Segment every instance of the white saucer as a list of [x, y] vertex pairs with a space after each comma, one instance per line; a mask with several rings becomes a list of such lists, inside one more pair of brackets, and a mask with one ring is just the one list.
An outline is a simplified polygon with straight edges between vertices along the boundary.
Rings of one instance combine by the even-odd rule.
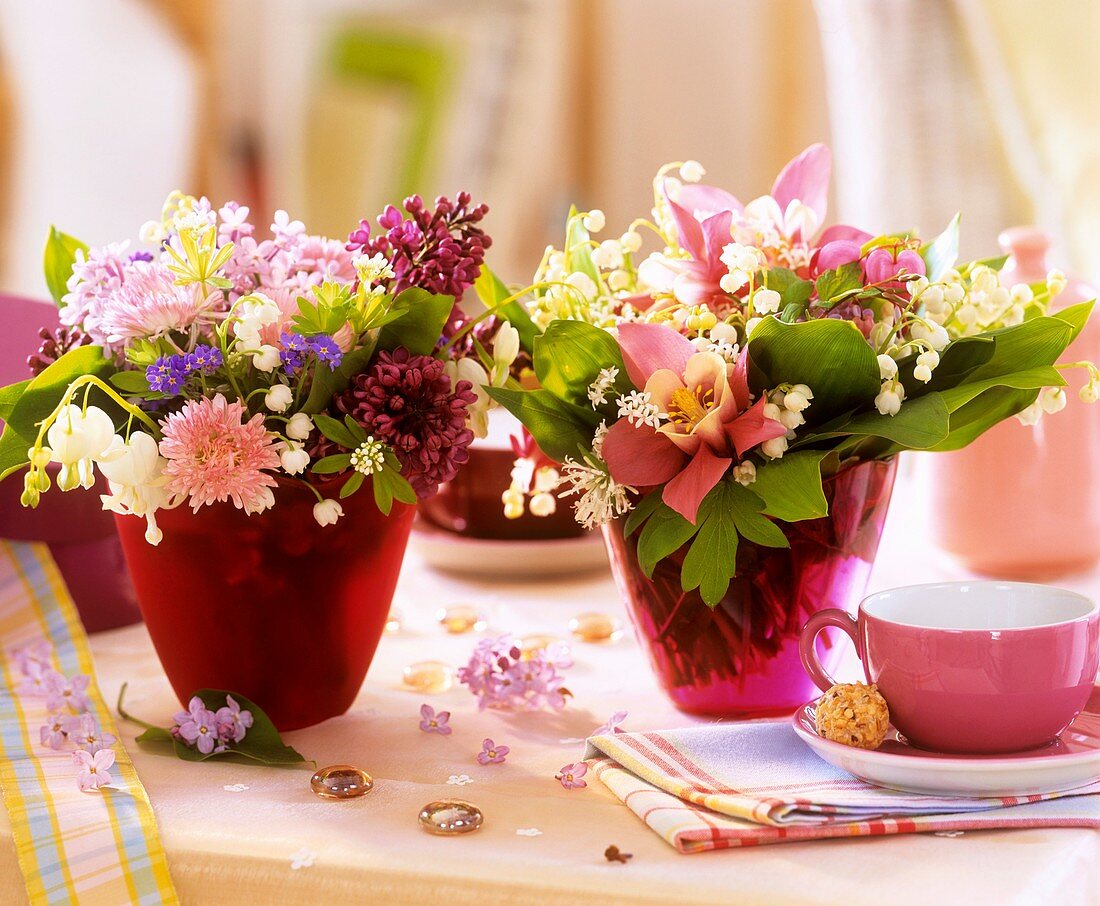
[[466, 575], [507, 577], [512, 578], [562, 576], [608, 569], [608, 561], [602, 537], [597, 533], [566, 539], [536, 540], [500, 540], [467, 538], [417, 521], [410, 539], [410, 547], [430, 566], [439, 570]]
[[1100, 690], [1097, 686], [1084, 709], [1057, 740], [1042, 748], [1003, 755], [960, 755], [931, 752], [912, 746], [892, 728], [881, 747], [873, 751], [846, 746], [819, 736], [815, 727], [813, 702], [804, 705], [791, 717], [794, 729], [819, 757], [869, 783], [903, 791], [933, 795], [990, 797], [1032, 795], [1065, 791], [1100, 780]]

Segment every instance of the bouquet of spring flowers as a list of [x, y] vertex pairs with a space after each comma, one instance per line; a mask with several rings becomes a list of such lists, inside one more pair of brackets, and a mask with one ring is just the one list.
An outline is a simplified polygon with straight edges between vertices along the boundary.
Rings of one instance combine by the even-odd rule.
[[[1066, 282], [1056, 271], [1041, 284], [1001, 287], [997, 273], [1005, 259], [958, 262], [959, 217], [928, 243], [911, 231], [876, 236], [850, 226], [824, 226], [831, 160], [828, 149], [816, 144], [786, 165], [769, 194], [744, 204], [724, 190], [698, 183], [704, 172], [697, 162], [667, 165], [656, 174], [652, 216], [634, 221], [619, 239], [592, 239], [605, 225], [601, 211], [571, 212], [563, 249], [548, 248], [523, 304], [528, 318], [510, 315], [530, 343], [538, 389], [491, 388], [489, 393], [523, 422], [544, 452], [563, 464], [564, 494], [574, 496], [577, 519], [592, 527], [625, 517], [626, 536], [638, 532], [637, 556], [647, 576], [664, 559], [680, 551], [680, 585], [713, 607], [724, 597], [737, 570], [739, 540], [766, 547], [789, 547], [787, 526], [828, 514], [822, 481], [857, 463], [890, 459], [903, 450], [946, 451], [961, 448], [997, 422], [1017, 414], [1027, 421], [1065, 406], [1063, 369], [1076, 366], [1088, 371], [1081, 399], [1094, 402], [1100, 394], [1100, 374], [1092, 363], [1055, 364], [1088, 319], [1091, 302], [1049, 314], [1049, 303]], [[644, 235], [656, 237], [659, 248], [643, 256]]]
[[43, 332], [43, 346], [30, 360], [31, 378], [0, 391], [0, 478], [27, 467], [22, 503], [34, 507], [51, 485], [51, 462], [61, 491], [94, 486], [99, 471], [109, 491], [101, 498], [106, 509], [147, 519], [147, 541], [158, 544], [157, 511], [186, 504], [195, 510], [226, 501], [251, 515], [275, 506], [280, 483], [302, 484], [317, 497], [312, 515], [323, 527], [343, 516], [341, 501], [369, 481], [378, 507], [387, 514], [395, 500], [411, 505], [454, 476], [490, 402], [480, 385], [508, 367], [520, 348], [517, 333], [505, 323], [485, 342], [458, 344], [469, 331], [457, 304], [478, 276], [490, 239], [478, 225], [488, 208], [472, 205], [466, 192], [428, 206], [417, 196], [383, 212], [376, 236], [365, 220], [343, 241], [307, 233], [303, 224], [278, 210], [267, 238], [260, 238], [246, 208], [231, 201], [216, 210], [208, 201], [174, 192], [158, 217], [140, 229], [145, 248], [133, 250], [124, 242], [93, 249], [53, 229], [44, 252], [47, 283], [60, 309], [61, 329]]

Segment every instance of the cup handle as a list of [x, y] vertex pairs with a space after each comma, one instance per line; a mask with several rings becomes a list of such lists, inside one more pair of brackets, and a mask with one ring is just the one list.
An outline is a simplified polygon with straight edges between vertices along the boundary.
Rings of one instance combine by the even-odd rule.
[[823, 668], [818, 657], [815, 644], [818, 634], [827, 627], [832, 626], [845, 632], [852, 640], [856, 648], [857, 655], [862, 659], [862, 653], [857, 630], [857, 621], [846, 612], [837, 608], [827, 608], [813, 615], [806, 623], [801, 632], [799, 647], [801, 661], [806, 672], [817, 686], [824, 692], [837, 683]]

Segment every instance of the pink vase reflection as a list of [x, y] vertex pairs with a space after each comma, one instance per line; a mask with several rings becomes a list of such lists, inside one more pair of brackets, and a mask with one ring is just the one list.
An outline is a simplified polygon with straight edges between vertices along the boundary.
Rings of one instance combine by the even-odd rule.
[[[820, 519], [782, 525], [791, 547], [768, 548], [740, 539], [737, 555], [737, 572], [725, 597], [711, 610], [696, 592], [683, 592], [679, 575], [686, 547], [657, 564], [651, 580], [641, 571], [636, 554], [637, 534], [624, 539], [621, 519], [603, 528], [615, 581], [632, 617], [635, 632], [662, 687], [679, 709], [692, 714], [725, 718], [765, 717], [789, 713], [819, 693], [801, 666], [798, 647], [800, 629], [809, 616], [828, 606], [851, 609], [863, 595], [880, 539], [894, 480], [896, 460], [857, 463], [826, 479], [824, 486], [831, 514]], [[835, 669], [842, 650], [826, 632], [819, 637], [819, 652], [826, 669]]]

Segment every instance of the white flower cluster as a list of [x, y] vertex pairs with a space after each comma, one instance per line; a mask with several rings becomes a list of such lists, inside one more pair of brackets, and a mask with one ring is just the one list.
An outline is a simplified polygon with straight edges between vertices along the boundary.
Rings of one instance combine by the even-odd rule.
[[589, 386], [587, 390], [587, 396], [594, 410], [605, 403], [607, 394], [612, 388], [620, 372], [616, 366], [611, 368], [601, 369], [597, 377]]
[[[761, 452], [770, 459], [780, 459], [787, 450], [790, 442], [795, 437], [796, 429], [805, 423], [804, 411], [810, 406], [814, 395], [808, 385], [799, 383], [775, 389], [768, 394], [768, 401], [763, 408], [764, 417], [780, 422], [786, 430], [786, 435], [766, 440], [760, 447]], [[752, 475], [755, 479], [755, 469]]]
[[610, 522], [615, 518], [629, 512], [631, 508], [629, 494], [636, 492], [635, 488], [619, 484], [612, 479], [604, 463], [595, 456], [584, 456], [582, 463], [566, 457], [560, 482], [570, 486], [558, 496], [563, 497], [577, 495], [578, 499], [574, 503], [575, 519], [588, 530]]
[[350, 458], [352, 468], [357, 472], [365, 476], [370, 476], [382, 471], [384, 465], [385, 445], [372, 436], [368, 436], [365, 441], [352, 451]]
[[731, 294], [735, 293], [752, 280], [753, 276], [766, 262], [763, 252], [754, 246], [733, 242], [725, 246], [720, 257], [721, 262], [727, 266], [728, 271], [719, 281], [722, 290]]
[[652, 401], [651, 394], [647, 392], [634, 390], [627, 394], [620, 396], [618, 400], [618, 416], [626, 419], [631, 426], [647, 425], [655, 429], [660, 426], [662, 417], [659, 407]]
[[699, 334], [692, 342], [699, 351], [716, 353], [731, 364], [736, 361], [740, 352], [737, 329], [733, 325], [723, 322], [718, 322], [708, 330]]

